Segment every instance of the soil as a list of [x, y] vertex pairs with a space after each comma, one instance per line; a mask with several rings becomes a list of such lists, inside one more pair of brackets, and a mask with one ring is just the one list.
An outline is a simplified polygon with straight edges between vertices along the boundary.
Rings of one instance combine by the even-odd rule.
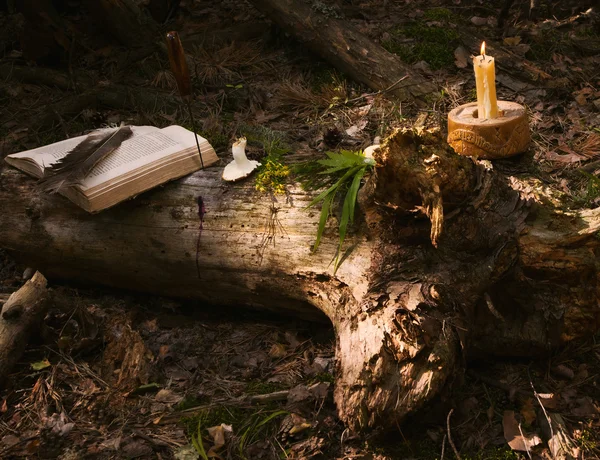
[[[548, 440], [562, 428], [567, 439], [565, 450], [575, 458], [600, 459], [600, 335], [532, 359], [468, 359], [467, 374], [458, 375], [446, 394], [402, 425], [381, 428], [389, 434], [353, 435], [337, 420], [331, 394], [335, 380], [334, 335], [330, 324], [307, 323], [291, 318], [185, 302], [133, 293], [51, 282], [50, 310], [0, 394], [0, 458], [110, 459], [115, 458], [181, 459], [212, 458], [432, 459], [456, 456], [465, 459], [561, 458]], [[317, 156], [326, 150], [365, 148], [395, 127], [422, 124], [444, 128], [447, 111], [475, 98], [470, 56], [479, 53], [470, 43], [483, 37], [492, 43], [488, 53], [497, 52], [498, 97], [526, 105], [534, 142], [528, 152], [512, 159], [493, 162], [506, 175], [528, 174], [532, 195], [571, 208], [600, 206], [600, 18], [582, 2], [541, 2], [530, 12], [528, 1], [513, 2], [502, 28], [496, 24], [502, 5], [490, 6], [475, 1], [322, 1], [314, 5], [338, 10], [361, 31], [407, 61], [441, 89], [426, 100], [427, 107], [399, 101], [352, 82], [329, 65], [310, 54], [287, 33], [272, 26], [248, 1], [230, 0], [219, 2], [183, 0], [162, 29], [179, 31], [193, 65], [195, 119], [199, 129], [226, 163], [233, 139], [245, 134], [249, 139], [249, 157], [259, 160], [276, 147], [284, 157], [288, 151], [312, 149]], [[0, 2], [0, 33], [3, 55], [0, 65], [0, 157], [124, 121], [132, 125], [192, 126], [184, 107], [180, 106], [166, 56], [159, 51], [133, 63], [128, 51], [100, 30], [79, 0], [54, 2], [75, 41], [67, 51], [51, 39], [37, 39], [12, 1]], [[25, 270], [0, 249], [0, 294], [14, 292], [22, 283]], [[131, 96], [125, 104], [108, 97], [84, 99], [87, 90], [110, 92], [116, 84]], [[262, 181], [257, 199], [269, 199], [284, 186]], [[154, 8], [161, 2], [145, 1], [141, 7]]]

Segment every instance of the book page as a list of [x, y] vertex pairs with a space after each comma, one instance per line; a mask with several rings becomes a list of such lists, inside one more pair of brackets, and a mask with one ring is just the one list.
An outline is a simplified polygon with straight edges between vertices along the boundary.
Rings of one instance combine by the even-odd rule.
[[[24, 158], [30, 159], [39, 165], [41, 169], [47, 167], [64, 156], [91, 133], [84, 135], [75, 137], [37, 148], [13, 154], [7, 156], [7, 158], [18, 160]], [[147, 126], [131, 126], [133, 133], [133, 137], [146, 134], [147, 132], [157, 131], [157, 127]]]
[[[97, 164], [82, 184], [82, 189], [86, 190], [126, 174], [160, 159], [182, 151], [196, 143], [194, 134], [182, 127], [173, 126], [168, 128], [153, 131], [141, 136], [135, 136], [123, 142], [117, 150]], [[206, 145], [207, 141], [199, 136], [200, 142]], [[193, 143], [190, 143], [190, 136]]]
[[[195, 134], [191, 131], [187, 129], [177, 125], [173, 125], [160, 129], [164, 134], [181, 144], [183, 148], [194, 147], [196, 146]], [[207, 142], [208, 141], [199, 135], [198, 140], [201, 146], [203, 142]]]

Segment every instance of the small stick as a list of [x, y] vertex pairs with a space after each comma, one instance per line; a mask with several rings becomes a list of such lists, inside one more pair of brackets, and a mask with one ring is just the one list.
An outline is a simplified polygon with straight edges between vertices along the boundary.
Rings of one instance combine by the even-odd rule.
[[182, 44], [176, 31], [170, 31], [166, 35], [167, 46], [171, 70], [174, 75], [177, 85], [179, 93], [182, 99], [186, 104], [194, 133], [202, 167], [204, 169], [203, 160], [198, 138], [195, 122], [192, 111], [191, 104], [192, 87], [190, 75]]
[[457, 459], [457, 460], [461, 460], [461, 458], [455, 445], [452, 439], [451, 435], [450, 418], [454, 410], [455, 409], [451, 409], [448, 414], [447, 419], [447, 429], [448, 441], [454, 452]]

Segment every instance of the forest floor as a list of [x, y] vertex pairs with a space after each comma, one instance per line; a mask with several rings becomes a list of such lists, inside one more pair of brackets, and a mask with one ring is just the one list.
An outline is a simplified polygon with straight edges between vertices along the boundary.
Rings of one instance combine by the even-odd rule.
[[[470, 459], [559, 458], [546, 420], [563, 427], [565, 452], [576, 458], [600, 459], [600, 335], [533, 359], [469, 360], [466, 374], [459, 376], [446, 394], [387, 436], [357, 437], [349, 435], [337, 418], [331, 394], [334, 381], [334, 334], [329, 324], [306, 323], [293, 319], [111, 290], [51, 283], [50, 307], [41, 330], [30, 343], [0, 394], [0, 458], [86, 458], [404, 459], [466, 458]], [[469, 63], [483, 38], [489, 41], [488, 54], [496, 56], [498, 97], [526, 105], [531, 122], [533, 142], [530, 151], [514, 159], [495, 162], [493, 166], [511, 174], [529, 173], [532, 192], [573, 208], [600, 206], [600, 20], [597, 12], [586, 12], [579, 2], [542, 2], [530, 18], [524, 2], [516, 1], [502, 28], [496, 25], [501, 7], [463, 1], [328, 2], [364, 33], [397, 54], [441, 88], [423, 107], [401, 102], [354, 83], [267, 22], [252, 6], [242, 0], [184, 0], [165, 28], [179, 31], [194, 64], [194, 111], [201, 132], [226, 160], [232, 140], [241, 135], [248, 136], [251, 156], [258, 159], [276, 147], [282, 154], [300, 147], [318, 152], [340, 148], [360, 150], [395, 127], [419, 123], [444, 128], [448, 110], [475, 99], [473, 71]], [[3, 51], [0, 67], [0, 158], [121, 121], [135, 125], [192, 125], [177, 101], [174, 82], [165, 57], [155, 53], [138, 62], [129, 62], [127, 51], [92, 30], [81, 1], [61, 2], [60, 16], [82, 40], [67, 53], [30, 32], [23, 17], [9, 10], [12, 2], [0, 2], [0, 26]], [[25, 267], [19, 266], [0, 248], [0, 294], [13, 292], [22, 284]], [[126, 89], [127, 98], [99, 97], [91, 107], [82, 96], [92, 87], [99, 93]], [[266, 182], [256, 199], [269, 199], [278, 182]]]

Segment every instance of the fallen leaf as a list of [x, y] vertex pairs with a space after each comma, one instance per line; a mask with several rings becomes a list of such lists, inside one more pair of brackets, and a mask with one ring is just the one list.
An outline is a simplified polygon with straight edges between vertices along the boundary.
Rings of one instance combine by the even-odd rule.
[[582, 106], [587, 104], [587, 100], [586, 96], [582, 93], [578, 93], [574, 98], [578, 105]]
[[486, 18], [474, 16], [471, 19], [471, 21], [474, 25], [479, 26], [483, 26], [487, 24], [488, 20], [487, 18]]
[[146, 441], [137, 439], [131, 442], [124, 446], [122, 450], [128, 458], [138, 458], [140, 457], [149, 458], [153, 451]]
[[454, 52], [455, 60], [455, 65], [459, 68], [466, 68], [468, 64], [468, 60], [470, 56], [469, 52], [462, 46], [458, 46], [455, 50]]
[[183, 446], [176, 450], [173, 455], [174, 455], [175, 460], [196, 460], [200, 458], [200, 456], [196, 450], [193, 445], [189, 444], [184, 446]]
[[516, 36], [512, 37], [505, 37], [503, 41], [505, 45], [511, 46], [515, 46], [519, 44], [521, 41], [521, 37], [519, 36]]
[[285, 357], [287, 354], [287, 350], [285, 345], [280, 343], [276, 343], [271, 346], [271, 347], [269, 351], [269, 355], [271, 358], [278, 359]]
[[368, 123], [368, 119], [362, 119], [356, 124], [346, 129], [346, 134], [351, 137], [355, 136], [361, 132], [366, 127]]
[[293, 405], [311, 399], [311, 393], [305, 385], [300, 384], [293, 388], [289, 392], [287, 401], [288, 405]]
[[42, 370], [51, 366], [51, 363], [46, 359], [44, 359], [44, 360], [32, 363], [31, 362], [31, 367], [32, 369], [37, 371]]
[[19, 443], [20, 439], [16, 436], [12, 435], [9, 434], [2, 437], [0, 441], [1, 444], [7, 448], [11, 447]]
[[525, 434], [520, 425], [516, 419], [513, 411], [504, 411], [503, 422], [503, 430], [505, 439], [511, 448], [512, 450], [529, 452], [534, 446], [539, 445], [542, 441], [540, 437], [534, 434], [530, 435]]
[[292, 349], [294, 349], [298, 347], [301, 343], [298, 339], [296, 334], [292, 332], [288, 331], [284, 335], [286, 340]]
[[[561, 364], [553, 367], [552, 370], [553, 373], [558, 376], [569, 380], [573, 379], [575, 375], [573, 370], [572, 370], [566, 366]], [[571, 155], [575, 155], [580, 156], [581, 159], [585, 159], [585, 157], [579, 155], [573, 151], [565, 145], [559, 145], [559, 149], [568, 153]]]
[[315, 399], [323, 399], [327, 397], [331, 384], [328, 382], [321, 382], [312, 385], [308, 389]]
[[213, 445], [207, 453], [207, 457], [218, 457], [217, 451], [221, 449], [225, 445], [225, 441], [226, 433], [232, 433], [232, 426], [221, 423], [223, 424], [211, 427], [210, 426], [207, 430], [213, 441]]
[[538, 393], [537, 395], [542, 404], [545, 409], [556, 409], [559, 405], [559, 396], [553, 393], [541, 394]]
[[184, 398], [170, 390], [166, 389], [162, 389], [155, 395], [155, 401], [168, 404], [175, 404], [180, 402]]
[[594, 416], [598, 414], [598, 408], [594, 404], [591, 398], [587, 396], [578, 399], [575, 402], [578, 406], [571, 410], [571, 414], [575, 416], [580, 417]]
[[533, 402], [533, 398], [527, 398], [524, 402], [520, 411], [520, 412], [524, 419], [527, 425], [531, 425], [535, 421], [536, 417], [536, 413]]
[[551, 151], [546, 153], [545, 157], [547, 160], [559, 162], [564, 163], [573, 163], [582, 161], [586, 159], [585, 157], [575, 154], [575, 153], [564, 155], [557, 154], [556, 152]]
[[120, 448], [121, 440], [122, 438], [120, 436], [110, 439], [104, 440], [100, 445], [101, 450], [111, 450], [116, 451]]

